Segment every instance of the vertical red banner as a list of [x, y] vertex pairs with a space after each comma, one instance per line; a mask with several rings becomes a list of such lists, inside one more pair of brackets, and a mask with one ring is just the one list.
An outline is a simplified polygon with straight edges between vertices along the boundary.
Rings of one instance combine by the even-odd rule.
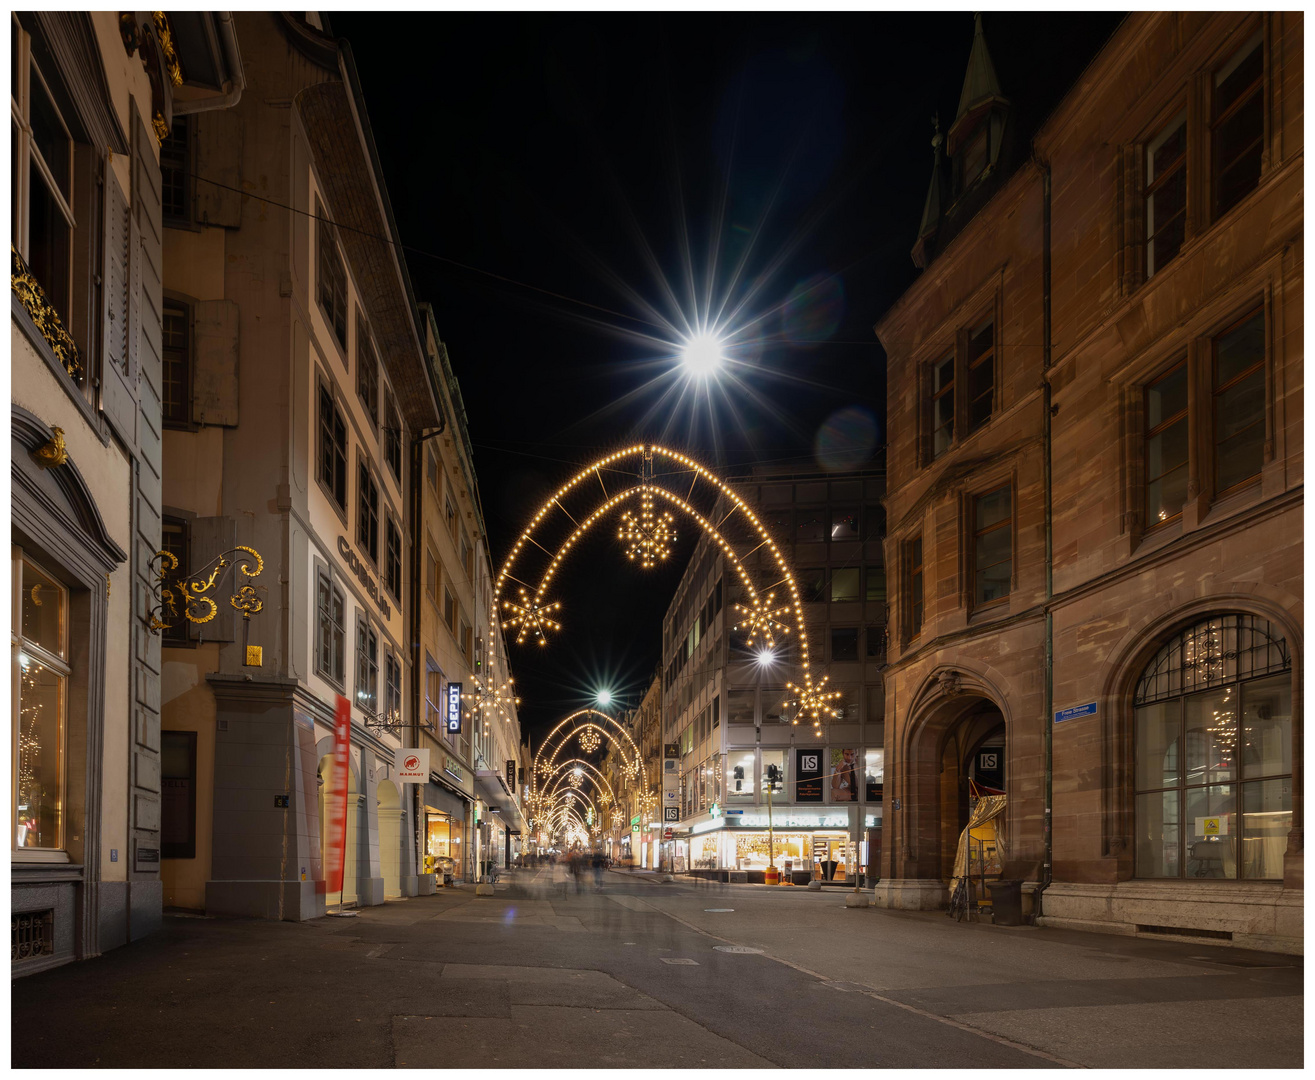
[[334, 728], [334, 747], [332, 773], [331, 804], [326, 807], [328, 833], [326, 851], [326, 893], [342, 892], [344, 871], [350, 742], [350, 702], [343, 696], [338, 694]]

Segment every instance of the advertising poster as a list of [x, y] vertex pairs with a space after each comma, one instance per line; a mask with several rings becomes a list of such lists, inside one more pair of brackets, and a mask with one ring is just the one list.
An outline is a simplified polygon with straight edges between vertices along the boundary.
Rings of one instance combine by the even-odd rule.
[[823, 751], [819, 749], [797, 749], [796, 754], [796, 802], [821, 802], [823, 798]]
[[334, 748], [332, 770], [332, 805], [327, 809], [328, 824], [326, 880], [326, 893], [341, 892], [343, 887], [346, 822], [348, 798], [348, 772], [350, 748], [350, 704], [344, 696], [338, 694], [334, 728]]
[[850, 748], [845, 749], [833, 748], [829, 750], [830, 758], [830, 793], [832, 802], [852, 802], [857, 800], [857, 750]]

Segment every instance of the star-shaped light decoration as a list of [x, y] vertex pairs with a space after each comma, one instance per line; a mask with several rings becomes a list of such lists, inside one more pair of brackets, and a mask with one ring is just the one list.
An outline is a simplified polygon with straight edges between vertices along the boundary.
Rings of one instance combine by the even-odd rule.
[[518, 627], [516, 642], [519, 646], [528, 638], [536, 639], [540, 645], [547, 645], [547, 630], [561, 631], [561, 624], [550, 618], [551, 613], [560, 609], [560, 602], [544, 603], [534, 596], [529, 595], [526, 589], [521, 587], [517, 601], [503, 600], [503, 607], [508, 613], [503, 625], [509, 628]]
[[597, 800], [600, 806], [605, 810], [611, 804], [611, 795], [606, 791], [602, 791], [598, 796]]
[[789, 615], [791, 609], [788, 604], [774, 608], [774, 593], [768, 592], [765, 597], [759, 596], [754, 598], [752, 605], [747, 606], [737, 603], [733, 606], [740, 620], [736, 625], [736, 629], [746, 631], [746, 648], [751, 646], [760, 639], [767, 648], [774, 646], [778, 637], [784, 637], [790, 633], [790, 627], [781, 621], [781, 617]]
[[598, 749], [601, 743], [601, 737], [596, 728], [590, 725], [583, 728], [579, 735], [579, 744], [582, 750], [586, 753], [591, 753]]
[[511, 722], [511, 707], [520, 705], [521, 699], [515, 695], [512, 688], [515, 679], [509, 678], [505, 684], [498, 684], [494, 678], [483, 680], [476, 676], [474, 682], [474, 688], [470, 694], [463, 693], [460, 699], [469, 706], [465, 715], [467, 719], [482, 719], [486, 733], [490, 718], [500, 717], [507, 722]]
[[621, 516], [621, 526], [618, 536], [625, 546], [627, 558], [633, 561], [639, 560], [643, 569], [650, 569], [667, 558], [676, 539], [673, 516], [668, 510], [659, 514], [655, 511], [651, 488], [645, 487], [642, 492], [640, 513], [637, 519], [628, 509]]
[[583, 776], [581, 772], [572, 771], [568, 776], [567, 779], [570, 786], [578, 789], [581, 785], [583, 780]]
[[820, 730], [822, 719], [839, 718], [840, 714], [830, 703], [843, 695], [841, 690], [826, 691], [825, 686], [829, 676], [824, 676], [815, 686], [809, 679], [802, 688], [792, 683], [787, 683], [787, 690], [794, 696], [792, 700], [786, 702], [786, 706], [795, 708], [792, 724], [798, 724], [800, 719], [806, 717], [812, 720], [814, 726]]

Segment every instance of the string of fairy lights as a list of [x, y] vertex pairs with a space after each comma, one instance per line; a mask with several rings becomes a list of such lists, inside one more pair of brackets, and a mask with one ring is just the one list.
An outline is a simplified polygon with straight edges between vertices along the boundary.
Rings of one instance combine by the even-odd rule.
[[[835, 704], [843, 692], [826, 687], [830, 676], [813, 674], [800, 591], [782, 550], [751, 508], [740, 496], [700, 463], [685, 454], [652, 444], [637, 444], [605, 456], [572, 477], [541, 505], [514, 544], [496, 579], [493, 595], [494, 617], [501, 610], [505, 627], [516, 630], [516, 643], [546, 646], [551, 635], [562, 631], [561, 602], [547, 593], [562, 563], [590, 529], [619, 508], [620, 520], [617, 536], [627, 559], [648, 571], [668, 559], [676, 539], [674, 510], [693, 521], [712, 540], [745, 590], [746, 603], [735, 603], [737, 619], [734, 629], [745, 634], [747, 648], [759, 644], [768, 652], [791, 635], [798, 641], [799, 682], [787, 682], [788, 700], [784, 703], [795, 725], [806, 719], [820, 738], [826, 721], [841, 716]], [[707, 519], [689, 500], [699, 481], [714, 489], [717, 508], [729, 507], [717, 523]], [[744, 558], [764, 548], [777, 579], [760, 591]], [[597, 483], [602, 500], [587, 513], [572, 514], [563, 501]], [[674, 475], [691, 478], [688, 492], [683, 495], [664, 486], [655, 468], [658, 461], [674, 467]], [[733, 517], [740, 529], [758, 542], [742, 556], [722, 526]], [[546, 558], [536, 585], [518, 575], [535, 576], [521, 566], [536, 549]], [[544, 534], [549, 523], [566, 519], [572, 527], [555, 548]], [[619, 472], [628, 479], [619, 491], [609, 492], [603, 473], [614, 479]], [[788, 597], [778, 604], [775, 588], [788, 588]], [[503, 595], [514, 584], [515, 597]], [[638, 498], [638, 514], [631, 506]]]

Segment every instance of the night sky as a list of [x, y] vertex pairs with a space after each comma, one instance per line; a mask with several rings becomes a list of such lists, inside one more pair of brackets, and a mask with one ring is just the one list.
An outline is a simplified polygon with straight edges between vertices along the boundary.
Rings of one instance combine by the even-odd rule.
[[[558, 485], [601, 455], [644, 438], [660, 441], [731, 473], [755, 464], [806, 459], [842, 447], [869, 461], [884, 440], [884, 354], [870, 328], [918, 274], [910, 258], [931, 171], [931, 116], [939, 111], [943, 131], [953, 122], [974, 33], [971, 14], [388, 14], [334, 13], [330, 30], [352, 46], [417, 300], [431, 302], [463, 393], [495, 573], [526, 521]], [[535, 738], [604, 685], [636, 705], [659, 665], [661, 620], [693, 546], [688, 527], [681, 548], [663, 572], [641, 576], [606, 532], [567, 566], [559, 582], [565, 628], [548, 648], [510, 646], [525, 730]], [[1045, 118], [1122, 18], [1119, 14], [1052, 15], [987, 13], [982, 20], [999, 81], [1027, 135]], [[679, 393], [673, 329], [710, 307], [734, 313], [730, 358], [738, 381], [709, 400]]]

